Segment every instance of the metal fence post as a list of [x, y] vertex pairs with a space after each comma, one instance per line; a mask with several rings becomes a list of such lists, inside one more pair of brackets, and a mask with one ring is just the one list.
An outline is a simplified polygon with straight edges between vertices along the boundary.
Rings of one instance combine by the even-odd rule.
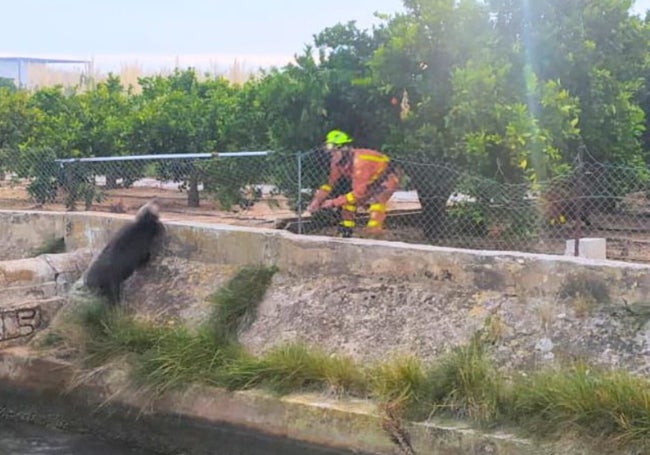
[[298, 192], [297, 196], [298, 214], [298, 234], [302, 234], [302, 151], [297, 152], [297, 163], [298, 169], [297, 188]]
[[584, 170], [583, 161], [583, 155], [584, 145], [581, 144], [578, 148], [577, 165], [577, 182], [575, 194], [575, 199], [576, 203], [575, 205], [576, 213], [573, 215], [576, 217], [574, 233], [574, 256], [578, 258], [580, 249], [580, 239], [582, 235], [582, 225], [584, 204], [583, 199], [584, 195], [583, 184], [583, 174]]

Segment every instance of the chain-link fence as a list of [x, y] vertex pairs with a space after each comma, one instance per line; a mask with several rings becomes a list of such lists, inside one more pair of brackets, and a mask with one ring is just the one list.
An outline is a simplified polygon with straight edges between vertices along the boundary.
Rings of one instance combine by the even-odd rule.
[[[650, 174], [644, 165], [630, 167], [597, 162], [590, 157], [586, 160], [581, 152], [569, 170], [549, 180], [514, 184], [477, 176], [451, 166], [419, 160], [393, 159], [395, 165], [403, 171], [401, 186], [393, 195], [388, 204], [384, 239], [464, 248], [501, 250], [578, 255], [581, 238], [594, 237], [607, 239], [607, 258], [650, 263]], [[305, 219], [294, 219], [289, 228], [297, 232], [300, 226], [302, 233], [336, 235], [343, 209], [319, 212]], [[308, 202], [314, 189], [326, 180], [326, 173], [318, 170], [317, 160], [308, 155], [303, 158], [303, 200]], [[369, 219], [369, 211], [361, 208], [357, 212], [355, 229], [361, 237]], [[349, 181], [331, 191], [336, 196], [350, 191]]]
[[207, 207], [212, 208], [217, 206], [228, 212], [235, 206], [246, 208], [259, 198], [259, 188], [255, 189], [253, 183], [266, 181], [268, 168], [266, 161], [269, 151], [247, 151], [245, 152], [223, 153], [169, 154], [69, 159], [35, 158], [28, 165], [16, 166], [20, 171], [4, 174], [4, 184], [0, 189], [0, 207], [9, 208], [28, 204], [40, 208], [64, 208], [68, 210], [90, 210], [120, 212], [127, 212], [143, 198], [160, 197], [173, 207], [199, 208], [208, 201]]
[[[392, 159], [393, 164], [402, 174], [400, 185], [387, 203], [385, 239], [465, 248], [539, 252], [564, 255], [568, 240], [590, 237], [606, 237], [608, 258], [650, 262], [650, 224], [649, 173], [644, 166], [632, 167], [618, 166], [580, 159], [565, 173], [548, 181], [513, 184], [476, 176], [450, 166], [421, 160]], [[281, 228], [302, 234], [338, 235], [343, 209], [331, 208], [309, 213], [304, 212], [316, 190], [328, 180], [329, 154], [317, 150], [306, 152], [242, 152], [215, 154], [160, 155], [59, 160], [36, 159], [20, 173], [6, 175], [0, 189], [0, 208], [30, 208], [104, 211], [118, 213], [131, 213], [152, 197], [157, 197], [166, 213], [179, 219], [206, 218], [219, 222]], [[353, 236], [362, 236], [369, 217], [368, 206], [360, 205], [357, 211]], [[330, 198], [346, 194], [351, 191], [351, 182], [344, 178], [331, 191]]]

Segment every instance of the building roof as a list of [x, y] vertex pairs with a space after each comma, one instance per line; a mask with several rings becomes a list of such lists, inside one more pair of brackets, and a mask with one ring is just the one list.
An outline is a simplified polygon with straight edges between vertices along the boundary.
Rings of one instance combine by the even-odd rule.
[[43, 58], [27, 57], [19, 57], [16, 56], [12, 57], [0, 57], [0, 62], [13, 62], [17, 63], [21, 62], [28, 63], [40, 63], [44, 64], [53, 63], [90, 63], [89, 60], [60, 59]]

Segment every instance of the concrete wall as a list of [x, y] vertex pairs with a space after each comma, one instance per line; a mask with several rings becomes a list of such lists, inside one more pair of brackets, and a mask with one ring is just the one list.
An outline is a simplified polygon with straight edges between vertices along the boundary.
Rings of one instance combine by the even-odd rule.
[[47, 212], [32, 212], [10, 211], [0, 211], [0, 261], [25, 258], [31, 255], [32, 251], [51, 239], [63, 237], [66, 230], [64, 213], [54, 214]]
[[[254, 322], [240, 333], [241, 340], [252, 350], [261, 352], [280, 342], [299, 340], [368, 361], [384, 358], [390, 352], [414, 353], [424, 358], [433, 358], [449, 347], [467, 342], [477, 329], [493, 339], [493, 354], [501, 366], [520, 368], [578, 356], [644, 373], [650, 372], [650, 266], [558, 256], [466, 250], [366, 240], [299, 236], [283, 231], [169, 221], [166, 249], [162, 257], [151, 267], [131, 280], [127, 295], [143, 310], [199, 322], [206, 313], [205, 297], [235, 272], [237, 266], [251, 264], [275, 264], [280, 268]], [[129, 216], [42, 212], [24, 216], [0, 211], [1, 240], [26, 239], [28, 229], [39, 239], [49, 230], [64, 232], [68, 249], [102, 247], [109, 237]]]

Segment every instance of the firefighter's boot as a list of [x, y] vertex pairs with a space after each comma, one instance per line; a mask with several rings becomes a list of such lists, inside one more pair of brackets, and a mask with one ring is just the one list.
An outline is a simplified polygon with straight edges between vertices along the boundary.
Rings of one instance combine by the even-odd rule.
[[348, 204], [341, 206], [341, 218], [340, 225], [338, 231], [340, 235], [344, 238], [349, 238], [352, 236], [354, 229], [356, 225], [355, 219], [356, 215], [356, 205], [348, 203]]

